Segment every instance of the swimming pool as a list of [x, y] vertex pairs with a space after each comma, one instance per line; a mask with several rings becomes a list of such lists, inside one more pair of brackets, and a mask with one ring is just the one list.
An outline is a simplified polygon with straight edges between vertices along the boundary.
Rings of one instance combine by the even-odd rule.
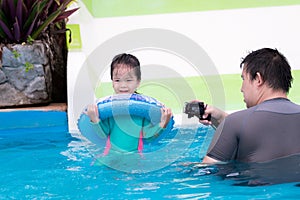
[[[276, 163], [277, 168], [271, 165], [256, 166], [230, 165], [207, 167], [192, 165], [186, 163], [199, 161], [199, 151], [205, 147], [201, 145], [206, 138], [205, 134], [211, 134], [212, 129], [201, 126], [191, 128], [187, 127], [179, 127], [184, 135], [188, 138], [193, 134], [192, 141], [187, 149], [173, 148], [172, 154], [179, 154], [178, 159], [162, 168], [146, 173], [131, 173], [112, 169], [106, 166], [92, 165], [93, 157], [92, 152], [86, 143], [77, 138], [73, 137], [67, 131], [66, 122], [56, 126], [42, 127], [12, 128], [0, 129], [0, 199], [298, 199], [300, 192], [300, 187], [296, 187], [298, 183], [300, 157], [288, 158], [291, 165], [287, 164], [286, 160]], [[289, 182], [291, 177], [296, 178], [290, 183], [283, 183], [266, 186], [252, 187], [237, 186], [250, 178], [254, 180], [274, 181], [279, 179], [283, 182]], [[38, 112], [29, 115], [35, 115], [44, 121], [55, 122], [67, 119], [62, 112], [51, 112], [46, 114]], [[262, 178], [262, 172], [266, 172], [268, 176]], [[243, 172], [238, 177], [236, 172]], [[158, 162], [169, 162], [164, 159]], [[155, 158], [154, 163], [160, 158]], [[5, 121], [2, 114], [1, 119]], [[283, 179], [286, 175], [287, 179]]]

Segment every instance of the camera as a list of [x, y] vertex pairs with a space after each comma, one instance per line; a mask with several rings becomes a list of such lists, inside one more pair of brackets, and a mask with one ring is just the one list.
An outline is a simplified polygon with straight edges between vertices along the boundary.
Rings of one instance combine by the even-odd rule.
[[[188, 114], [188, 118], [190, 118], [194, 116], [195, 116], [202, 120], [205, 119], [203, 117], [204, 111], [205, 113], [206, 105], [205, 106], [204, 102], [188, 102], [190, 103], [185, 103], [184, 112], [186, 114]], [[210, 115], [206, 118], [205, 118], [206, 120], [210, 120]]]

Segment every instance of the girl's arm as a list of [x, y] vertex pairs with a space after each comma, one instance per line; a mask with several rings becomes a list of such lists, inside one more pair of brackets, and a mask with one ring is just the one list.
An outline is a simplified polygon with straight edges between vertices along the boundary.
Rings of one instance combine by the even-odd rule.
[[99, 123], [100, 119], [97, 105], [95, 104], [90, 104], [92, 105], [88, 105], [86, 113], [89, 117], [92, 123]]
[[162, 128], [166, 128], [172, 116], [172, 112], [170, 108], [164, 107], [162, 107], [161, 110], [161, 116], [160, 127]]
[[100, 116], [97, 105], [95, 104], [91, 104], [93, 105], [88, 105], [86, 113], [89, 117], [92, 125], [97, 134], [101, 137], [107, 137], [107, 136], [109, 132], [109, 122], [107, 119], [107, 123], [103, 122], [100, 120]]

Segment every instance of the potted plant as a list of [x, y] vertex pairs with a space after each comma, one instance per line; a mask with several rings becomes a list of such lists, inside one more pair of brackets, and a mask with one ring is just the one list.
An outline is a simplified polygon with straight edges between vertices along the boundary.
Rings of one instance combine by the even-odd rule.
[[[65, 43], [61, 45], [62, 41], [65, 41], [65, 27], [66, 19], [79, 8], [68, 9], [69, 5], [75, 0], [0, 0], [0, 107], [25, 106], [35, 104], [43, 104], [52, 102], [53, 86], [63, 84], [59, 83], [53, 84], [53, 75], [65, 67], [66, 63], [66, 56], [63, 51], [66, 47]], [[65, 61], [56, 61], [57, 58], [65, 60]]]

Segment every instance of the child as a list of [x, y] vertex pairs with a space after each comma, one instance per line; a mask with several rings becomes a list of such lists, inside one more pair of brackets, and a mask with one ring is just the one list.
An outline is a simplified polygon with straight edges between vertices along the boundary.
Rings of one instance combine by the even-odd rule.
[[[89, 117], [99, 136], [108, 138], [106, 149], [104, 154], [107, 154], [110, 148], [116, 151], [125, 152], [142, 151], [142, 138], [150, 138], [161, 133], [170, 121], [172, 114], [171, 109], [165, 107], [161, 108], [161, 119], [159, 124], [153, 125], [147, 119], [134, 116], [114, 116], [108, 119], [101, 121], [99, 117], [101, 114], [101, 110], [99, 114], [97, 105], [89, 105], [87, 109], [87, 114]], [[140, 84], [141, 78], [140, 64], [137, 58], [130, 54], [123, 53], [114, 57], [111, 64], [111, 71], [110, 71], [113, 88], [116, 94], [131, 94], [135, 93]]]

